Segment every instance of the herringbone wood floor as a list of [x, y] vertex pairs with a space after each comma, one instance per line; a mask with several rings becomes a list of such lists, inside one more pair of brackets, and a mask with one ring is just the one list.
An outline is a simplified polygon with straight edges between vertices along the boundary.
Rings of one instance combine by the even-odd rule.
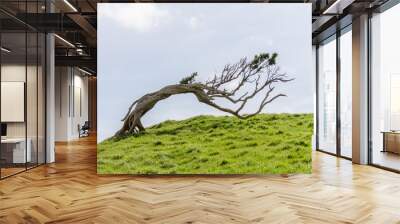
[[43, 166], [4, 180], [0, 182], [0, 223], [175, 223], [320, 223], [400, 223], [400, 175], [381, 170], [373, 167], [353, 165], [348, 161], [317, 152], [313, 156], [313, 175], [272, 176], [187, 176], [183, 177], [173, 176], [96, 176], [96, 152], [95, 137], [67, 144], [57, 144], [56, 164]]

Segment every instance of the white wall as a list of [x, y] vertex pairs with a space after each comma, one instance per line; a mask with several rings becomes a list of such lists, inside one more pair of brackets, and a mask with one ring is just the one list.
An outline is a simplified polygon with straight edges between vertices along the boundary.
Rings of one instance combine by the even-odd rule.
[[73, 87], [74, 93], [73, 91], [74, 96], [71, 96], [74, 101], [75, 102], [71, 102], [71, 105], [75, 105], [74, 106], [71, 111], [72, 111], [71, 128], [70, 133], [73, 138], [79, 138], [78, 125], [83, 125], [85, 121], [88, 121], [88, 78], [80, 75], [83, 73], [79, 73], [77, 76], [76, 73], [77, 69], [73, 71], [75, 71], [74, 80], [73, 84], [74, 88]]
[[56, 67], [55, 100], [55, 120], [56, 125], [55, 138], [56, 141], [70, 141], [79, 138], [78, 125], [83, 125], [88, 119], [88, 78], [81, 72], [75, 68], [69, 67]]
[[69, 111], [68, 113], [69, 103], [68, 104], [69, 97], [68, 95], [70, 82], [69, 68], [65, 67], [56, 67], [55, 72], [55, 130], [55, 141], [68, 141], [68, 123]]

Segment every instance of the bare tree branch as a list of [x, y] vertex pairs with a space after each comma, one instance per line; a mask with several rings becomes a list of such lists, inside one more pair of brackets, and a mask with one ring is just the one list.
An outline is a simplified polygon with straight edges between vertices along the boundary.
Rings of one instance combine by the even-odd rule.
[[[195, 77], [199, 74], [193, 73], [189, 76], [182, 79], [179, 84], [166, 86], [159, 90], [145, 95], [133, 102], [128, 109], [127, 113], [122, 120], [124, 123], [121, 129], [115, 135], [117, 136], [125, 134], [133, 134], [141, 132], [145, 130], [140, 119], [160, 101], [174, 95], [189, 93], [195, 95], [198, 101], [224, 112], [231, 114], [242, 119], [248, 118], [260, 113], [264, 109], [266, 105], [278, 98], [286, 95], [281, 93], [272, 96], [276, 84], [288, 82], [293, 80], [286, 75], [286, 73], [281, 73], [279, 67], [276, 63], [277, 53], [272, 54], [262, 53], [254, 56], [250, 62], [247, 58], [243, 58], [235, 64], [226, 64], [220, 74], [215, 74], [210, 80], [203, 82], [196, 82]], [[265, 91], [264, 97], [262, 99], [257, 110], [249, 114], [243, 114], [242, 111], [246, 106], [248, 102]], [[227, 108], [217, 104], [216, 99], [226, 100], [234, 105], [236, 109]], [[243, 93], [239, 92], [246, 91]]]

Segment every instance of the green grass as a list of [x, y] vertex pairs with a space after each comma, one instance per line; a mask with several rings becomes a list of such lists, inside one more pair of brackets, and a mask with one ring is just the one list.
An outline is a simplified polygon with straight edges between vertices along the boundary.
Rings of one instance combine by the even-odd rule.
[[231, 116], [199, 116], [180, 121], [166, 121], [148, 128], [144, 134], [116, 139], [109, 139], [102, 142], [98, 145], [98, 174], [263, 174], [270, 173], [274, 174], [305, 173], [311, 173], [311, 138], [313, 127], [313, 119], [312, 114], [260, 114], [245, 121]]

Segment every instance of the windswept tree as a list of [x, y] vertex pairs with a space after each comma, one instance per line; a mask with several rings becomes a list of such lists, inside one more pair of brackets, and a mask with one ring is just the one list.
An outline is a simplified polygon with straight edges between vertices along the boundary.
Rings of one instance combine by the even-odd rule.
[[[197, 81], [195, 77], [199, 76], [196, 72], [182, 79], [179, 84], [169, 85], [162, 88], [157, 91], [147, 94], [134, 101], [130, 106], [126, 114], [122, 120], [124, 122], [122, 127], [114, 136], [119, 136], [127, 134], [133, 134], [145, 131], [143, 124], [141, 122], [141, 118], [159, 102], [174, 95], [183, 94], [193, 94], [199, 102], [203, 103], [219, 110], [235, 116], [241, 119], [245, 119], [260, 113], [266, 105], [278, 98], [286, 95], [281, 93], [275, 94], [273, 92], [277, 83], [283, 83], [293, 80], [284, 73], [281, 73], [278, 65], [276, 64], [277, 54], [260, 53], [254, 56], [253, 60], [249, 60], [245, 57], [238, 62], [233, 64], [227, 64], [220, 74], [215, 74], [214, 77], [204, 82]], [[258, 95], [264, 95], [258, 104], [258, 109], [251, 113], [245, 115], [242, 111], [252, 98]], [[222, 106], [215, 101], [224, 100], [229, 101], [232, 108]]]

